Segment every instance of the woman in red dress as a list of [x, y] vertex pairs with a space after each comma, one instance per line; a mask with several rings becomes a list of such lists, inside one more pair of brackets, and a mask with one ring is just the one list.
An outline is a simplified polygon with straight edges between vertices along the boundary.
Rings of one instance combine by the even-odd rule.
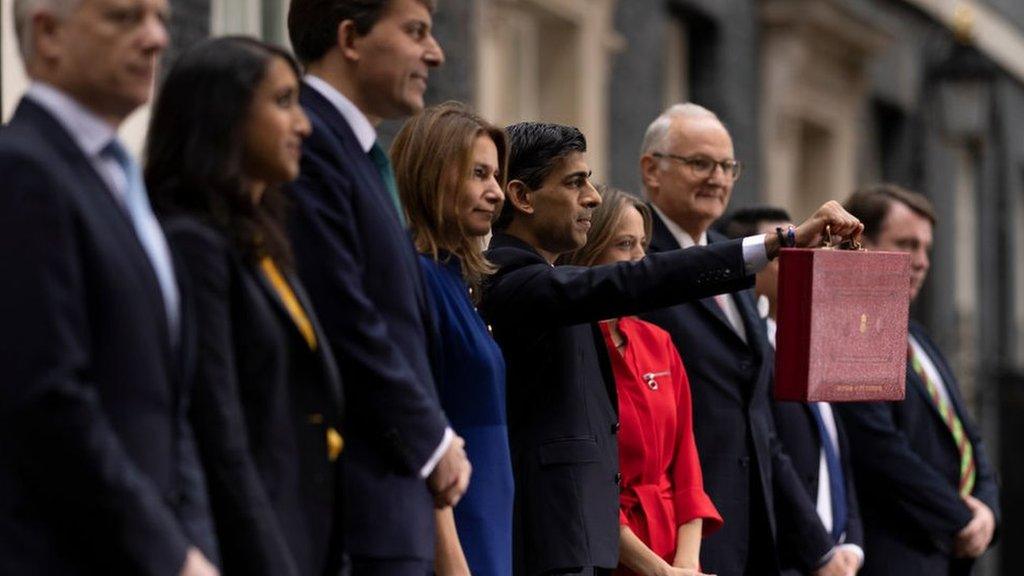
[[[702, 473], [693, 435], [689, 384], [682, 361], [667, 332], [634, 316], [604, 321], [601, 325], [616, 383], [621, 427], [619, 434], [620, 469], [622, 476], [620, 500], [620, 565], [615, 574], [651, 576], [689, 576], [699, 574], [700, 538], [722, 526], [721, 517], [703, 488]], [[634, 197], [618, 190], [601, 189], [602, 203], [594, 212], [587, 244], [566, 259], [566, 263], [588, 266], [643, 258], [651, 228], [650, 208]]]

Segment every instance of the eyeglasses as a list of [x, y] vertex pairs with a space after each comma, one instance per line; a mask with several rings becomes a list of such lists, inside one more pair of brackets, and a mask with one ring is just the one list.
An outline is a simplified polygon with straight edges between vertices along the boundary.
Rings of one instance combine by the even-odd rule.
[[672, 154], [655, 152], [651, 155], [656, 158], [660, 158], [677, 161], [685, 165], [689, 170], [692, 176], [696, 178], [707, 178], [713, 174], [715, 167], [720, 167], [725, 175], [734, 181], [738, 180], [741, 173], [741, 165], [739, 161], [731, 160], [716, 161], [708, 157], [700, 155], [688, 156], [681, 156]]

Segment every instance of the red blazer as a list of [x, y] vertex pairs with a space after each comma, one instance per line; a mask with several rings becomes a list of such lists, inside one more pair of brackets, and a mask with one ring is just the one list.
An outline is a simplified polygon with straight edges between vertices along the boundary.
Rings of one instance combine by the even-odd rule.
[[[668, 333], [654, 325], [634, 317], [624, 317], [619, 320], [619, 330], [626, 340], [621, 355], [612, 342], [608, 324], [601, 323], [617, 388], [621, 428], [619, 432], [620, 471], [622, 475], [620, 499], [620, 523], [626, 525], [657, 554], [669, 562], [674, 559], [678, 527], [697, 518], [703, 518], [703, 532], [706, 536], [721, 527], [723, 520], [703, 487], [702, 473], [693, 433], [689, 382], [681, 359]], [[620, 567], [619, 573], [629, 574]]]

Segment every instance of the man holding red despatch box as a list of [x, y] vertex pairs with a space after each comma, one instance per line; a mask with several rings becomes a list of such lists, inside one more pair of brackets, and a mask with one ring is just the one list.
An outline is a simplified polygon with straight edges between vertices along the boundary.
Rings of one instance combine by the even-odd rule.
[[[775, 434], [770, 397], [774, 363], [764, 324], [756, 312], [752, 290], [745, 289], [651, 312], [643, 317], [669, 332], [686, 365], [692, 393], [694, 431], [706, 489], [725, 521], [723, 528], [703, 540], [700, 555], [702, 571], [723, 575], [768, 576], [782, 574], [778, 552], [785, 542], [799, 542], [791, 552], [801, 573], [848, 576], [855, 571], [855, 563], [823, 526], [812, 501]], [[728, 241], [708, 227], [724, 213], [740, 171], [729, 132], [713, 112], [690, 103], [671, 107], [647, 127], [640, 162], [644, 188], [655, 214], [650, 249], [651, 254]], [[768, 258], [774, 258], [781, 246], [818, 246], [827, 223], [833, 233], [858, 239], [863, 226], [833, 202], [828, 202], [800, 226], [787, 227], [778, 234], [750, 237], [762, 240], [763, 265], [748, 268], [748, 274], [764, 268]]]
[[[906, 369], [906, 393], [903, 402], [868, 402], [838, 405], [849, 437], [865, 534], [866, 562], [861, 574], [868, 576], [918, 574], [953, 576], [970, 574], [974, 561], [991, 546], [999, 521], [998, 488], [987, 452], [963, 401], [955, 376], [940, 350], [919, 325], [910, 322]], [[935, 217], [931, 203], [923, 195], [891, 185], [879, 185], [853, 194], [844, 206], [865, 224], [864, 245], [872, 250], [909, 252], [910, 258], [910, 300], [916, 297], [928, 273]]]

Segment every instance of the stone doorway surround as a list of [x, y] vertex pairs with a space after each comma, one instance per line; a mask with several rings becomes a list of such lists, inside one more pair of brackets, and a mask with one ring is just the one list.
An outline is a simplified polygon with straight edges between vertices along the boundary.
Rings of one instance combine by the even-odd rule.
[[857, 185], [858, 149], [863, 130], [869, 86], [868, 68], [872, 59], [892, 43], [893, 37], [864, 17], [835, 2], [826, 0], [765, 0], [761, 6], [762, 34], [761, 60], [762, 80], [762, 124], [761, 145], [764, 161], [764, 188], [760, 196], [763, 201], [788, 208], [797, 220], [804, 218], [826, 200], [845, 198]]
[[483, 116], [501, 125], [522, 121], [547, 121], [578, 126], [587, 138], [589, 163], [598, 181], [606, 177], [608, 138], [608, 84], [612, 57], [624, 47], [624, 39], [613, 30], [613, 17], [617, 0], [482, 0], [477, 5], [477, 52], [475, 82], [475, 105]]

